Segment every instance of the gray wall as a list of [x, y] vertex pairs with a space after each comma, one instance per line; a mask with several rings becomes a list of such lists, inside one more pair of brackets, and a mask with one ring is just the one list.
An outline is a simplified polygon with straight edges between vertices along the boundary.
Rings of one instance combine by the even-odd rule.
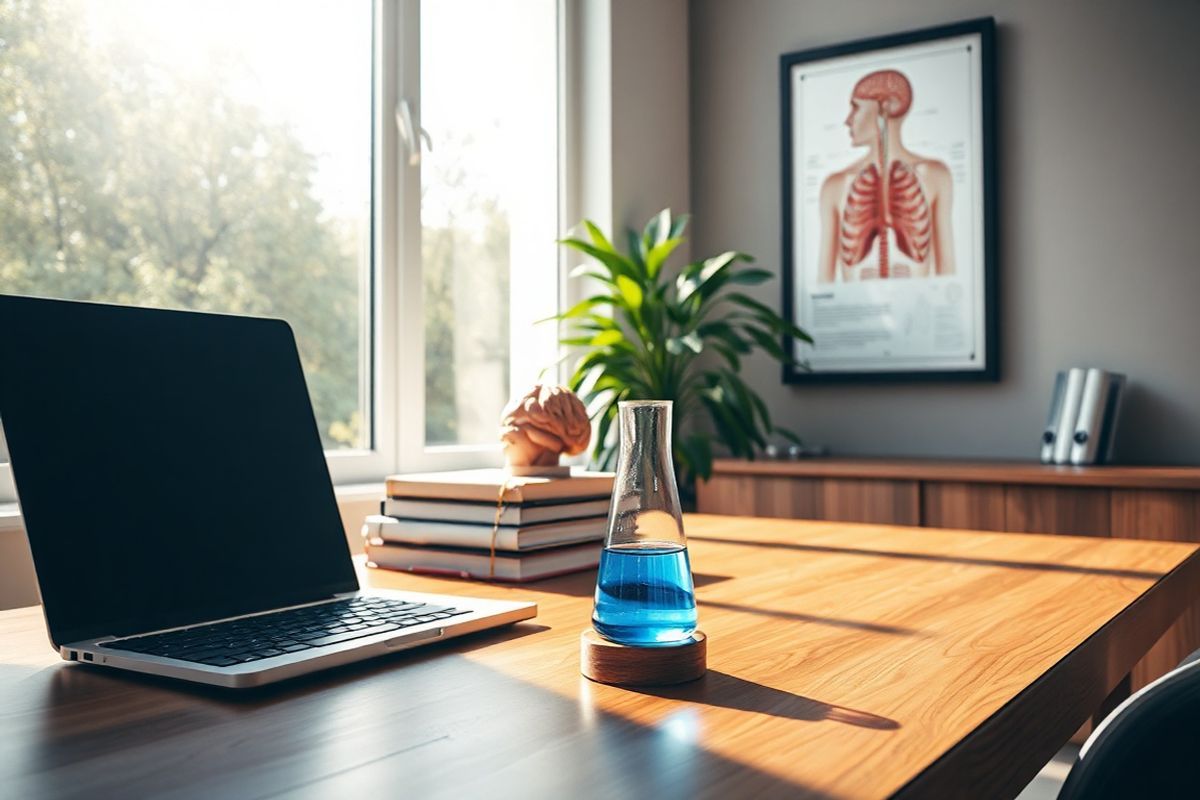
[[[809, 0], [693, 0], [690, 16], [693, 252], [697, 256], [738, 247], [776, 270], [780, 260], [778, 57], [781, 53], [988, 15], [998, 24], [1001, 329], [1001, 381], [997, 384], [783, 386], [776, 366], [764, 360], [746, 368], [779, 419], [807, 438], [846, 454], [1027, 458], [1034, 456], [1055, 370], [1076, 365], [1102, 366], [1128, 373], [1131, 383], [1118, 444], [1122, 458], [1131, 462], [1200, 463], [1200, 148], [1200, 47], [1200, 4], [1191, 0], [1157, 0], [1153, 2], [924, 0], [864, 2]], [[770, 283], [760, 297], [778, 303], [780, 286]]]

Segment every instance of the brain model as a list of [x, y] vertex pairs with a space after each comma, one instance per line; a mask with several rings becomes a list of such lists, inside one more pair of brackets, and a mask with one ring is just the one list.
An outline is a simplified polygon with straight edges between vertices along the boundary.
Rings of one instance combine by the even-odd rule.
[[507, 462], [510, 467], [552, 467], [557, 465], [560, 454], [573, 455], [585, 451], [592, 433], [585, 405], [574, 393], [564, 387], [537, 384], [529, 392], [509, 405], [503, 412], [500, 431]]

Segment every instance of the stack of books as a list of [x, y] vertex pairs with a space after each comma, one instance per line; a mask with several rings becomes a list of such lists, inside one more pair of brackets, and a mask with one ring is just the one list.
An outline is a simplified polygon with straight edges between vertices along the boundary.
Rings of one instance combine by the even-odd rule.
[[599, 561], [613, 486], [613, 474], [572, 470], [571, 477], [514, 477], [498, 469], [461, 471], [390, 476], [380, 514], [367, 517], [363, 529], [368, 561], [373, 567], [503, 581], [524, 582], [596, 567]]

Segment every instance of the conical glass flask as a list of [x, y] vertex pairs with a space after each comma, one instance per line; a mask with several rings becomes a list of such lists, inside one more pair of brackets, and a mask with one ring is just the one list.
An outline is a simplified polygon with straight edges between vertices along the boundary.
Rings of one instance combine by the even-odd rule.
[[605, 544], [599, 568], [592, 625], [598, 634], [610, 640], [629, 645], [663, 645], [685, 641], [695, 632], [697, 618], [693, 583], [671, 453], [671, 401], [630, 401], [619, 403], [619, 458]]

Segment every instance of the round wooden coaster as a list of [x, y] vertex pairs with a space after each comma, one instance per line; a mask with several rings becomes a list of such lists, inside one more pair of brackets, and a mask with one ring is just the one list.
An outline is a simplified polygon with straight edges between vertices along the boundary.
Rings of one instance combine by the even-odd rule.
[[686, 642], [669, 646], [628, 646], [607, 640], [590, 628], [581, 633], [580, 644], [581, 673], [590, 680], [608, 684], [634, 686], [657, 686], [677, 684], [698, 679], [706, 673], [706, 635], [698, 629]]

